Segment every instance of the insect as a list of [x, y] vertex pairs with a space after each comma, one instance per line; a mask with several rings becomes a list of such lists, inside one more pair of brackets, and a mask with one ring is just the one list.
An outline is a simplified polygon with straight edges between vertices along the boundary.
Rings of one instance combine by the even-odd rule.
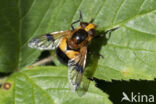
[[[82, 14], [80, 11], [80, 16], [79, 20], [76, 21], [71, 24], [71, 30], [66, 31], [62, 31], [49, 33], [37, 38], [32, 39], [28, 44], [29, 47], [34, 48], [41, 50], [51, 50], [56, 49], [56, 53], [60, 61], [65, 64], [68, 65], [69, 69], [68, 70], [68, 75], [69, 81], [71, 84], [72, 89], [73, 89], [76, 91], [80, 88], [86, 63], [87, 53], [87, 48], [93, 37], [95, 37], [96, 33], [95, 34], [96, 25], [92, 23], [94, 21], [92, 20], [89, 22], [83, 22]], [[74, 28], [74, 26], [72, 26], [76, 23], [80, 23], [80, 25], [78, 28]], [[88, 82], [85, 83], [84, 90], [88, 89], [88, 85], [86, 83], [90, 83]]]

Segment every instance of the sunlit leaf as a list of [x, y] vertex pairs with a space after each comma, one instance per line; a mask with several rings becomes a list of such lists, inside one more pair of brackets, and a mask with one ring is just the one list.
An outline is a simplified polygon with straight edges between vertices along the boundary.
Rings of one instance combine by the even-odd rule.
[[[107, 95], [97, 88], [95, 87], [94, 83], [91, 83], [90, 86], [89, 90], [85, 95], [81, 97], [75, 92], [71, 91], [70, 87], [69, 86], [67, 75], [67, 68], [65, 67], [33, 67], [35, 68], [25, 70], [20, 72], [16, 73], [9, 78], [3, 85], [2, 89], [0, 89], [0, 103], [3, 104], [74, 104], [89, 104], [93, 103], [100, 104], [112, 104], [108, 99], [108, 95]], [[6, 83], [10, 83], [11, 84], [11, 88], [8, 89], [8, 90], [4, 88], [4, 84]]]

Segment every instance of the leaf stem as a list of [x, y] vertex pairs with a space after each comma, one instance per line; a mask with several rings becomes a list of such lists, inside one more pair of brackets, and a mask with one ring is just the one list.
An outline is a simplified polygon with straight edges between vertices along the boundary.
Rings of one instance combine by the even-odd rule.
[[45, 64], [51, 61], [52, 61], [53, 57], [51, 56], [48, 57], [43, 59], [39, 61], [34, 63], [34, 64], [31, 65], [33, 66], [37, 66]]

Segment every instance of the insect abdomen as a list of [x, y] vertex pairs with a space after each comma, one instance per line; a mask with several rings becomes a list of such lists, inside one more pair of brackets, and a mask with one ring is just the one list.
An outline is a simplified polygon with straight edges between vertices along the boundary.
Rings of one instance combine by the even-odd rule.
[[57, 56], [60, 62], [66, 65], [68, 65], [68, 63], [69, 59], [63, 51], [58, 47], [56, 51]]
[[76, 57], [74, 56], [76, 56], [81, 53], [79, 53], [79, 52], [75, 50], [70, 48], [69, 50], [66, 38], [63, 38], [60, 42], [60, 44], [56, 51], [58, 58], [59, 59], [61, 63], [68, 65], [68, 61], [74, 58]]

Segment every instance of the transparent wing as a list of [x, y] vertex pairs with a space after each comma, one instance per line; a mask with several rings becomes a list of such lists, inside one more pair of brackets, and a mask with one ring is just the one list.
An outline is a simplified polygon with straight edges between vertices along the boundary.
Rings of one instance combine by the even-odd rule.
[[69, 81], [71, 84], [71, 88], [75, 91], [77, 91], [79, 89], [88, 89], [88, 88], [89, 87], [87, 86], [82, 86], [83, 87], [87, 87], [87, 88], [79, 88], [82, 87], [80, 86], [83, 78], [83, 75], [86, 62], [87, 52], [87, 47], [83, 47], [82, 49], [81, 47], [80, 54], [74, 57], [73, 59], [69, 60], [68, 65], [69, 69], [68, 70], [68, 75]]
[[52, 50], [58, 47], [59, 43], [63, 36], [65, 36], [71, 33], [69, 32], [71, 31], [60, 31], [58, 32], [54, 32], [41, 36], [37, 38], [35, 38], [30, 41], [29, 41], [28, 45], [29, 47], [34, 48], [41, 50]]
[[81, 96], [85, 94], [88, 90], [90, 82], [90, 80], [85, 76], [84, 75], [81, 83], [80, 86], [77, 91], [78, 95]]

